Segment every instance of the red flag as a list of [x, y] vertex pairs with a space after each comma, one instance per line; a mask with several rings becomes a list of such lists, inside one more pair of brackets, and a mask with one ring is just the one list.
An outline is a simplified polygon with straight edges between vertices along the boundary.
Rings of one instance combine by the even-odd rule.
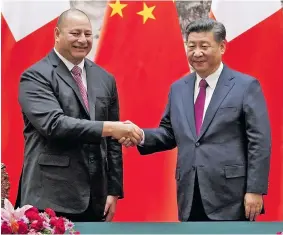
[[269, 1], [234, 1], [212, 0], [212, 12], [214, 17], [225, 25], [227, 32], [228, 47], [223, 61], [233, 68], [256, 77], [260, 82], [267, 101], [272, 132], [272, 148], [271, 165], [269, 179], [269, 187], [268, 194], [265, 198], [265, 204], [266, 214], [259, 217], [259, 220], [274, 221], [283, 221], [283, 215], [283, 139], [283, 53], [283, 11], [279, 0]]
[[[141, 127], [157, 127], [166, 105], [170, 84], [189, 71], [185, 50], [178, 19], [176, 8], [173, 2], [165, 1], [147, 2], [137, 1], [121, 2], [117, 1], [110, 4], [107, 10], [104, 24], [96, 57], [96, 62], [114, 75], [116, 79], [119, 95], [121, 115], [121, 120], [130, 120]], [[115, 219], [117, 221], [177, 221], [177, 211], [176, 192], [174, 175], [176, 160], [176, 155], [175, 151], [160, 153], [151, 156], [141, 157], [136, 149], [124, 149], [124, 174], [125, 198], [119, 202]]]

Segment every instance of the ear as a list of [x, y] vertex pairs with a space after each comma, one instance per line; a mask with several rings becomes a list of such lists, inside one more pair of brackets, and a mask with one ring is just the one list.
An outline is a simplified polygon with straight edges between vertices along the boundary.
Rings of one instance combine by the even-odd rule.
[[224, 54], [226, 50], [226, 46], [227, 44], [226, 40], [223, 40], [220, 44], [220, 49], [222, 56]]
[[56, 42], [58, 42], [59, 41], [60, 31], [58, 27], [57, 26], [54, 30], [55, 43]]

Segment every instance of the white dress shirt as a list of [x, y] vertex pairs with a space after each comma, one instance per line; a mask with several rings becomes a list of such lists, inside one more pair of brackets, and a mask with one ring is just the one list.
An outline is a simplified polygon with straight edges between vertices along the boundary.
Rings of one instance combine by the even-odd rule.
[[[208, 85], [206, 89], [206, 93], [204, 109], [202, 120], [204, 119], [206, 111], [210, 102], [214, 91], [221, 73], [223, 69], [223, 64], [222, 61], [219, 67], [214, 73], [210, 75], [206, 78], [205, 79]], [[194, 104], [196, 100], [199, 93], [199, 85], [201, 79], [202, 79], [197, 73], [196, 76], [195, 86], [194, 93]]]
[[[57, 55], [63, 62], [65, 64], [72, 75], [73, 76], [72, 72], [71, 71], [75, 65], [69, 61], [60, 54], [59, 53], [54, 47], [54, 50]], [[86, 75], [86, 71], [84, 67], [84, 58], [77, 66], [81, 68], [82, 70], [82, 80], [83, 84], [87, 91], [87, 84]]]
[[[206, 95], [204, 108], [203, 117], [202, 119], [204, 119], [206, 111], [210, 102], [214, 91], [221, 73], [223, 69], [223, 64], [222, 61], [219, 67], [214, 73], [210, 75], [206, 78], [205, 79], [208, 84], [207, 88], [206, 89]], [[196, 100], [199, 92], [199, 83], [202, 78], [197, 74], [196, 75], [195, 87], [194, 92], [194, 104]], [[143, 137], [141, 142], [140, 145], [141, 146], [144, 144], [145, 138], [144, 132], [142, 131], [143, 133]], [[192, 114], [190, 115], [195, 115], [193, 114]], [[189, 93], [188, 95], [190, 95]]]

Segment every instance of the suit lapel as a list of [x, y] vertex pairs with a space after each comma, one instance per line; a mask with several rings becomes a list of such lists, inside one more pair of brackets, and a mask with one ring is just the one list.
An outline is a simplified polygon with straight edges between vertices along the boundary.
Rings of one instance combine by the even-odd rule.
[[59, 58], [53, 50], [49, 55], [50, 58], [53, 64], [53, 66], [56, 66], [55, 70], [58, 75], [72, 88], [79, 100], [84, 109], [84, 110], [89, 116], [89, 113], [85, 105], [81, 96], [81, 94], [77, 85], [75, 81], [70, 72], [66, 66]]
[[210, 102], [206, 111], [206, 112], [201, 129], [200, 135], [198, 136], [198, 140], [200, 139], [205, 132], [209, 126], [217, 111], [219, 107], [222, 102], [234, 85], [233, 76], [233, 75], [228, 68], [224, 65], [223, 71], [222, 72], [220, 76], [214, 91]]
[[190, 128], [194, 138], [197, 139], [195, 124], [194, 111], [194, 86], [196, 78], [196, 74], [194, 73], [190, 75], [189, 75], [185, 82], [184, 86], [182, 88], [182, 99], [184, 107], [184, 109]]
[[95, 67], [91, 65], [93, 65], [93, 64], [86, 60], [85, 62], [86, 74], [88, 91], [88, 95], [89, 111], [91, 120], [95, 120], [95, 111], [96, 93], [94, 89], [96, 87], [95, 82], [96, 82], [95, 77]]

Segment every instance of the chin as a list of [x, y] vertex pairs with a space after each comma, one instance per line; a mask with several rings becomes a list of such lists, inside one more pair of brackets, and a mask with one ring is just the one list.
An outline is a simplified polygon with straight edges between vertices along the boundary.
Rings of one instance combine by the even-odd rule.
[[75, 53], [71, 56], [73, 56], [73, 58], [77, 59], [75, 60], [80, 60], [84, 59], [87, 55], [87, 53]]
[[197, 71], [202, 72], [207, 71], [207, 67], [201, 66], [196, 66], [193, 68]]

